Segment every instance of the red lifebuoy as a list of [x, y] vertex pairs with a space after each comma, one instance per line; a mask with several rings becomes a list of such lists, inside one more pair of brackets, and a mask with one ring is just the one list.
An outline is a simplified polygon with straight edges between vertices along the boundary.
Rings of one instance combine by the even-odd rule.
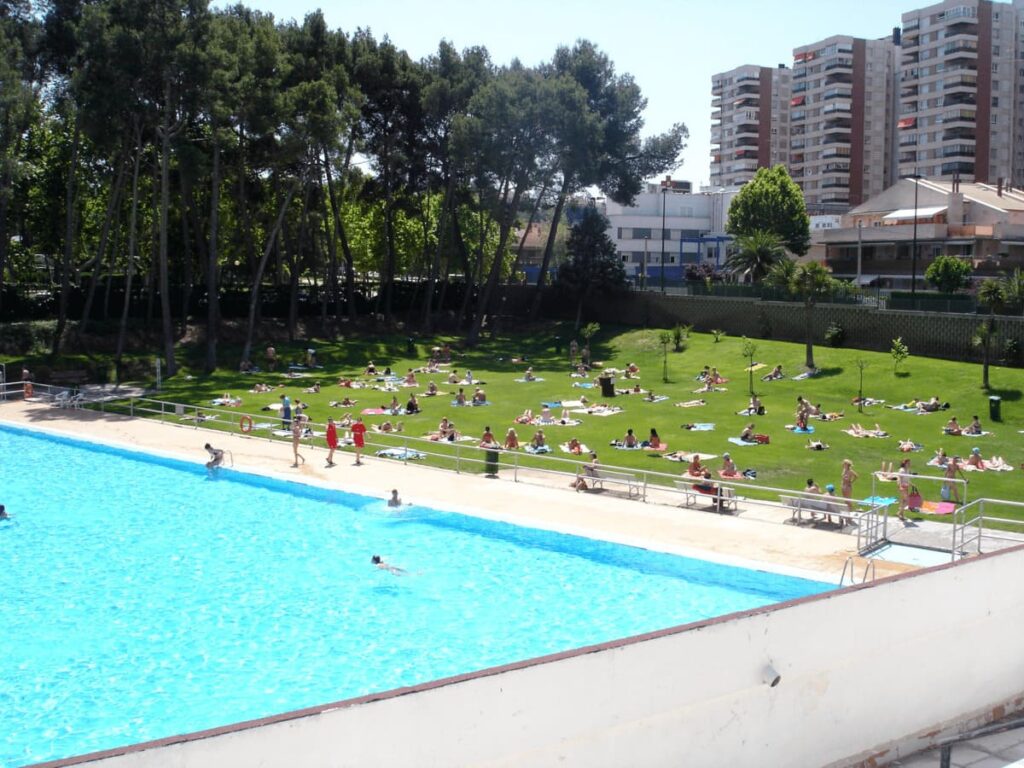
[[251, 432], [253, 425], [253, 419], [249, 416], [245, 415], [240, 418], [239, 426], [242, 432], [247, 433]]
[[34, 390], [32, 382], [26, 381], [23, 385], [23, 397], [26, 398], [32, 397], [34, 393]]

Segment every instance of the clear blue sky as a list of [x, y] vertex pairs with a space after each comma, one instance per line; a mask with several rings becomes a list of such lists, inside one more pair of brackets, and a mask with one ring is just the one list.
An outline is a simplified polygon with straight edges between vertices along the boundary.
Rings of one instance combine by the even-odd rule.
[[818, 4], [785, 0], [771, 4], [754, 0], [620, 0], [614, 3], [600, 0], [520, 0], [512, 3], [460, 0], [242, 0], [248, 6], [272, 13], [278, 20], [297, 19], [320, 7], [331, 27], [351, 32], [360, 27], [371, 29], [377, 38], [385, 35], [417, 60], [434, 53], [442, 37], [461, 49], [474, 45], [486, 46], [495, 64], [505, 64], [515, 57], [530, 65], [548, 61], [557, 47], [583, 37], [594, 42], [612, 59], [618, 72], [632, 74], [649, 102], [645, 116], [647, 133], [661, 132], [676, 122], [684, 122], [691, 132], [682, 167], [673, 175], [701, 185], [709, 177], [711, 75], [745, 64], [768, 66], [792, 63], [792, 49], [839, 33], [874, 39], [891, 34], [902, 13], [931, 3], [895, 3], [890, 0], [827, 0]]

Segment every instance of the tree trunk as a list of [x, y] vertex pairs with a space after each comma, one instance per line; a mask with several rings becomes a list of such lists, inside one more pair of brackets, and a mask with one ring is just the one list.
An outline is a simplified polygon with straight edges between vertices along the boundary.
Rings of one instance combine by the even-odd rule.
[[265, 268], [275, 244], [290, 203], [302, 180], [296, 179], [290, 187], [280, 207], [274, 226], [268, 235], [265, 247], [256, 271], [250, 293], [247, 333], [241, 360], [250, 360], [255, 331], [256, 316], [257, 306], [259, 302], [259, 293], [260, 285]]
[[60, 353], [64, 331], [66, 327], [68, 302], [70, 287], [70, 274], [73, 257], [75, 222], [75, 201], [78, 153], [80, 141], [81, 127], [80, 112], [76, 110], [71, 149], [65, 188], [65, 231], [61, 275], [61, 283], [58, 307], [58, 319], [51, 352], [55, 357]]
[[429, 270], [421, 315], [421, 327], [424, 333], [430, 333], [432, 328], [433, 304], [437, 280], [440, 269], [442, 255], [448, 227], [447, 219], [453, 196], [454, 179], [448, 174], [442, 206], [439, 213], [438, 230], [438, 239], [433, 258]]
[[104, 284], [104, 291], [102, 311], [102, 320], [107, 322], [110, 318], [110, 302], [114, 276], [120, 251], [122, 238], [122, 230], [121, 219], [123, 206], [119, 205], [115, 213], [115, 218], [113, 228], [114, 238], [109, 253], [108, 267]]
[[137, 218], [139, 194], [138, 184], [142, 147], [142, 137], [140, 128], [136, 123], [135, 134], [136, 149], [133, 163], [132, 184], [132, 197], [129, 228], [129, 248], [124, 300], [119, 328], [115, 358], [116, 383], [121, 384], [121, 365], [130, 307], [132, 282], [135, 269], [137, 238]]
[[111, 191], [101, 230], [101, 233], [88, 290], [77, 335], [79, 337], [86, 333], [93, 305], [96, 288], [100, 278], [113, 218], [120, 201], [125, 174], [126, 160], [123, 150], [118, 159], [118, 169], [114, 185]]
[[[327, 152], [324, 148], [324, 168], [326, 177], [328, 193], [336, 236], [339, 238], [345, 263], [345, 295], [347, 315], [353, 322], [357, 316], [355, 304], [355, 291], [354, 260], [343, 221], [340, 214], [340, 206], [335, 191]], [[336, 285], [336, 274], [332, 286]]]
[[[511, 202], [506, 205], [499, 228], [499, 241], [497, 245], [489, 274], [480, 297], [478, 308], [467, 338], [467, 344], [472, 347], [478, 342], [490, 301], [502, 269], [508, 240], [523, 189], [524, 184], [518, 184], [512, 196]], [[499, 199], [505, 199], [502, 194]]]
[[476, 282], [477, 274], [482, 271], [484, 232], [483, 204], [481, 199], [479, 208], [480, 230], [480, 243], [477, 249], [477, 267], [471, 263], [469, 251], [464, 238], [458, 216], [454, 217], [454, 232], [459, 252], [463, 259], [464, 275], [464, 294], [456, 320], [456, 327], [461, 328], [468, 311], [469, 305]]
[[182, 237], [181, 256], [182, 260], [181, 311], [180, 315], [183, 329], [187, 327], [190, 307], [190, 302], [194, 281], [192, 246], [192, 240], [188, 223], [193, 203], [191, 186], [186, 173], [179, 173], [181, 192], [181, 218]]
[[536, 287], [529, 316], [531, 322], [535, 322], [539, 316], [544, 285], [552, 256], [558, 226], [567, 197], [568, 189], [568, 183], [564, 181], [558, 197], [552, 219], [552, 225], [547, 240], [541, 267], [537, 280]]
[[217, 368], [217, 350], [219, 335], [219, 300], [218, 251], [220, 183], [220, 145], [214, 130], [213, 148], [209, 236], [206, 277], [207, 299], [207, 344], [205, 369], [208, 374]]
[[807, 301], [805, 304], [805, 342], [806, 348], [805, 352], [806, 356], [805, 365], [808, 370], [814, 370], [815, 366], [813, 354], [813, 323], [814, 303]]
[[172, 320], [169, 290], [168, 259], [168, 224], [170, 185], [169, 175], [171, 130], [170, 119], [171, 88], [169, 79], [165, 79], [164, 96], [164, 106], [160, 131], [161, 147], [160, 172], [159, 248], [158, 259], [158, 273], [164, 353], [166, 364], [166, 375], [169, 379], [178, 371], [175, 357], [175, 331]]

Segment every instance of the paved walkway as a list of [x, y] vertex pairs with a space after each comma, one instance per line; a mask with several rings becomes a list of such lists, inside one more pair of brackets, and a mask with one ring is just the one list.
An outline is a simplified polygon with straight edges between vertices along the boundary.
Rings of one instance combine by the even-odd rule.
[[[231, 452], [236, 469], [378, 497], [397, 487], [406, 501], [502, 521], [624, 543], [645, 548], [805, 576], [837, 583], [848, 558], [856, 555], [856, 536], [781, 524], [790, 517], [784, 508], [759, 504], [736, 515], [709, 514], [706, 510], [679, 508], [680, 497], [667, 492], [653, 492], [647, 504], [612, 493], [575, 493], [568, 488], [565, 476], [541, 473], [517, 483], [505, 478], [495, 479], [364, 456], [364, 466], [354, 466], [351, 453], [345, 453], [334, 468], [324, 466], [325, 449], [304, 447], [308, 462], [293, 470], [290, 443], [230, 433], [203, 430], [190, 423], [173, 424], [83, 410], [58, 409], [40, 402], [9, 402], [0, 404], [0, 421], [199, 462], [207, 460], [202, 445], [208, 441]], [[878, 577], [913, 570], [913, 566], [896, 563], [878, 563]]]

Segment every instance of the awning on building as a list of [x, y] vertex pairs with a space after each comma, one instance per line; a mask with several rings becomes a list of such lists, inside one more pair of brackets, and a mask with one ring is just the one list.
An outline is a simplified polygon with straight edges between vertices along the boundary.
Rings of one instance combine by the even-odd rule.
[[898, 209], [882, 217], [884, 221], [890, 221], [904, 219], [914, 220], [915, 218], [919, 220], [923, 218], [927, 219], [947, 210], [947, 206], [933, 206], [929, 207], [925, 207]]
[[914, 127], [916, 126], [917, 118], [915, 117], [906, 117], [908, 118], [903, 118], [898, 121], [897, 126], [898, 128], [903, 129]]
[[805, 95], [799, 95], [792, 98], [790, 102], [790, 106], [794, 107], [803, 105], [805, 102]]

